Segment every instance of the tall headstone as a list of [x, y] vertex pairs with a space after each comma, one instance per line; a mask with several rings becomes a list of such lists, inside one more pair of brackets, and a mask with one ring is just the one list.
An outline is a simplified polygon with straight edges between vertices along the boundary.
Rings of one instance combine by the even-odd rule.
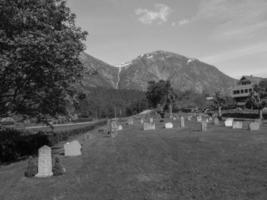
[[243, 129], [243, 122], [241, 121], [234, 121], [233, 124], [232, 128], [235, 129]]
[[51, 148], [45, 145], [46, 146], [41, 147], [38, 152], [38, 174], [37, 172], [36, 177], [48, 177], [53, 175], [52, 170], [52, 161]]
[[234, 119], [232, 118], [227, 118], [225, 121], [225, 127], [232, 127], [233, 125], [233, 123]]
[[183, 128], [185, 127], [185, 121], [183, 116], [181, 116], [180, 120], [181, 124], [180, 122], [181, 128]]
[[165, 128], [168, 129], [172, 129], [173, 127], [173, 123], [169, 122], [167, 123], [165, 123]]
[[201, 123], [201, 130], [202, 132], [206, 132], [207, 130], [207, 123], [204, 119]]
[[144, 130], [155, 130], [156, 128], [155, 127], [155, 123], [150, 123], [144, 122], [143, 126], [144, 125], [143, 129], [144, 127]]
[[74, 141], [66, 143], [65, 145], [64, 143], [64, 152], [65, 156], [80, 156], [81, 154], [81, 143], [80, 145], [79, 141], [75, 140]]

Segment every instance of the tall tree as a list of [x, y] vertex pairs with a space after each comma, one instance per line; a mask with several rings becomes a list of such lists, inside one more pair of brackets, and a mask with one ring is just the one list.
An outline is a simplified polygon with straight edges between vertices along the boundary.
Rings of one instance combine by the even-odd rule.
[[259, 114], [259, 118], [262, 119], [263, 119], [263, 109], [267, 104], [266, 100], [267, 94], [267, 79], [264, 79], [260, 81], [260, 83], [254, 86], [254, 90], [251, 93], [248, 99], [246, 104], [248, 107], [252, 107], [257, 109]]
[[1, 0], [0, 3], [0, 97], [0, 114], [20, 114], [28, 116], [33, 116], [43, 120], [48, 116], [55, 116], [60, 113], [62, 114], [66, 113], [66, 99], [72, 99], [67, 97], [72, 94], [69, 89], [70, 85], [81, 77], [83, 67], [79, 59], [79, 54], [84, 50], [84, 46], [82, 42], [86, 37], [87, 33], [75, 26], [75, 16], [66, 5], [66, 2], [62, 0]]
[[152, 81], [149, 82], [146, 94], [147, 99], [151, 106], [155, 108], [159, 106], [162, 110], [167, 106], [168, 106], [170, 114], [171, 117], [172, 113], [173, 103], [174, 103], [177, 97], [177, 96], [172, 87], [170, 81], [159, 80], [158, 82]]

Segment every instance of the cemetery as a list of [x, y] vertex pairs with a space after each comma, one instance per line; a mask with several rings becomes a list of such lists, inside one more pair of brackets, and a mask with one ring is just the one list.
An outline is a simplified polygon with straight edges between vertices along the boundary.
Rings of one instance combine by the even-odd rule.
[[[267, 125], [264, 121], [260, 124], [256, 121], [238, 121], [229, 119], [219, 123], [213, 123], [214, 119], [208, 122], [203, 116], [201, 123], [195, 114], [179, 113], [176, 120], [169, 118], [160, 119], [155, 116], [146, 117], [138, 115], [123, 120], [119, 119], [112, 120], [101, 126], [83, 134], [75, 136], [67, 142], [62, 142], [54, 147], [44, 146], [39, 149], [38, 157], [34, 157], [8, 165], [0, 166], [0, 181], [2, 188], [0, 192], [1, 199], [9, 200], [44, 199], [111, 199], [161, 199], [163, 194], [165, 199], [193, 198], [198, 195], [200, 199], [214, 198], [219, 199], [246, 199], [249, 195], [250, 199], [266, 199], [266, 176], [259, 172], [266, 172], [267, 134]], [[111, 131], [109, 137], [104, 136], [107, 131]], [[250, 190], [259, 192], [250, 194]], [[241, 182], [246, 178], [246, 183]], [[124, 127], [120, 131], [118, 127]], [[12, 186], [12, 190], [8, 189]]]

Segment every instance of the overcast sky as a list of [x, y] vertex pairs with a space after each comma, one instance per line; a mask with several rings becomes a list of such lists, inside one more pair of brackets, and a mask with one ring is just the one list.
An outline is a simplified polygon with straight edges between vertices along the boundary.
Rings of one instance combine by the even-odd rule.
[[239, 77], [244, 74], [263, 75], [267, 77], [267, 0], [67, 0], [68, 4], [72, 11], [77, 15], [76, 24], [89, 32], [86, 43], [87, 48], [86, 52], [112, 65], [117, 65], [131, 60], [142, 53], [146, 53], [157, 50], [162, 50], [169, 51], [190, 57], [195, 58], [215, 66], [225, 73], [233, 77]]

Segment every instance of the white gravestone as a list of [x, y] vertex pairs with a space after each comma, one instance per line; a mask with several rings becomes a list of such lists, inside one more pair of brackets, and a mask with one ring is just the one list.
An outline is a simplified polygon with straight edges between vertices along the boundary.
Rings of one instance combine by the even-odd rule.
[[183, 115], [180, 119], [181, 123], [180, 126], [181, 124], [181, 128], [184, 128], [185, 126], [185, 121]]
[[252, 131], [256, 131], [260, 130], [260, 123], [258, 122], [253, 122], [249, 124], [249, 130]]
[[197, 116], [197, 122], [201, 122], [202, 120], [202, 116], [198, 115], [200, 116]]
[[155, 130], [156, 128], [155, 127], [155, 123], [148, 123], [144, 122], [143, 126], [144, 124], [144, 130]]
[[165, 124], [165, 128], [168, 129], [172, 129], [173, 127], [173, 123], [169, 122]]
[[225, 121], [225, 127], [232, 127], [233, 125], [233, 123], [234, 119], [232, 118], [227, 118]]
[[44, 177], [48, 177], [53, 175], [52, 168], [52, 161], [51, 148], [45, 145], [46, 146], [41, 147], [38, 151], [38, 174], [37, 172], [36, 177], [40, 177], [40, 178]]
[[80, 141], [75, 140], [74, 141], [66, 143], [65, 145], [64, 143], [64, 148], [65, 156], [80, 156], [81, 154], [81, 146], [79, 142]]
[[243, 127], [243, 122], [241, 121], [234, 121], [233, 124], [232, 128], [235, 129], [242, 129]]
[[118, 126], [117, 121], [113, 120], [115, 121], [111, 121], [111, 132], [116, 132], [118, 130]]
[[123, 130], [123, 126], [122, 125], [118, 125], [117, 130], [119, 131]]

